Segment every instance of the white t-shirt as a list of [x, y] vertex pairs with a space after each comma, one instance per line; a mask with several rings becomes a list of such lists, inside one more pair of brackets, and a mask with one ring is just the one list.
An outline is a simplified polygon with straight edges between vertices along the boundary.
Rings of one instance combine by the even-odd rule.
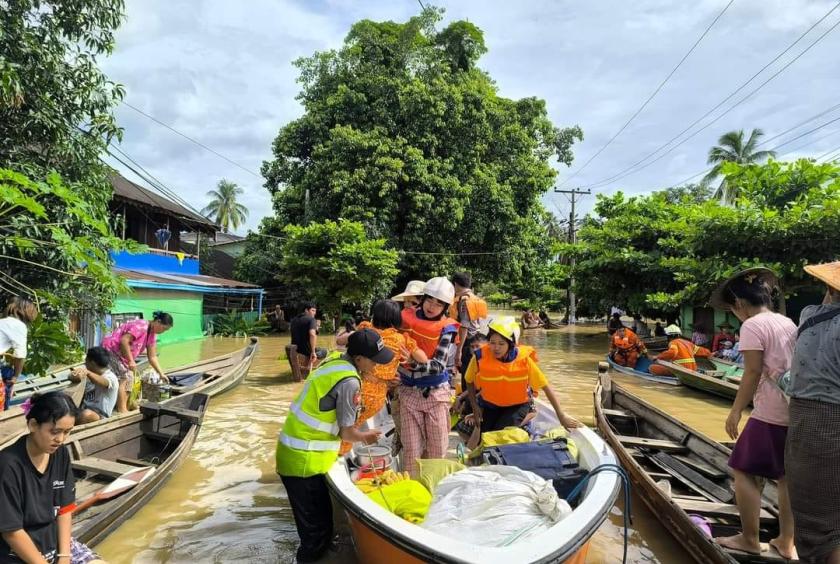
[[108, 369], [101, 375], [109, 382], [107, 387], [98, 386], [88, 379], [85, 386], [85, 392], [83, 400], [83, 407], [95, 410], [101, 415], [105, 417], [110, 417], [116, 404], [119, 385], [118, 380], [114, 372]]
[[0, 353], [4, 353], [10, 350], [13, 358], [26, 358], [27, 352], [27, 338], [28, 330], [26, 324], [14, 317], [5, 317], [0, 319]]

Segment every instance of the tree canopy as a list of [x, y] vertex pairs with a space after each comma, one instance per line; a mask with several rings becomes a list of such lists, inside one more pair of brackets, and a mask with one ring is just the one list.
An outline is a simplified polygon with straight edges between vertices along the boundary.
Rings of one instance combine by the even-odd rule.
[[206, 214], [222, 227], [222, 231], [226, 233], [231, 229], [237, 229], [246, 221], [250, 211], [242, 204], [237, 202], [237, 198], [244, 193], [243, 189], [233, 182], [223, 179], [218, 182], [217, 189], [208, 191], [207, 195], [211, 200], [201, 213]]
[[540, 197], [552, 186], [556, 173], [549, 163], [554, 158], [567, 165], [572, 162], [571, 144], [583, 137], [579, 127], [556, 128], [548, 118], [545, 101], [532, 97], [515, 100], [502, 97], [490, 76], [476, 65], [487, 48], [481, 30], [469, 22], [455, 21], [439, 31], [442, 11], [428, 9], [404, 23], [364, 21], [354, 24], [340, 49], [317, 53], [297, 61], [304, 114], [282, 128], [273, 143], [274, 158], [262, 165], [279, 224], [304, 224], [338, 218], [360, 222], [371, 237], [384, 239], [389, 247], [403, 251], [398, 264], [401, 278], [426, 278], [464, 267], [473, 271], [476, 280], [495, 280], [509, 288], [526, 288], [535, 262], [552, 256], [541, 248], [545, 225]]
[[683, 303], [704, 303], [718, 282], [740, 269], [759, 264], [772, 267], [780, 274], [783, 290], [790, 293], [815, 283], [803, 270], [803, 264], [835, 260], [840, 251], [840, 168], [835, 164], [819, 164], [803, 159], [789, 163], [771, 161], [763, 165], [727, 163], [721, 168], [726, 182], [741, 195], [736, 207], [726, 206], [715, 200], [697, 201], [690, 191], [660, 191], [647, 196], [626, 197], [623, 193], [598, 197], [594, 217], [588, 218], [579, 235], [580, 246], [564, 250], [578, 254], [574, 282], [589, 309], [602, 312], [619, 303], [633, 311], [652, 314], [676, 311]]

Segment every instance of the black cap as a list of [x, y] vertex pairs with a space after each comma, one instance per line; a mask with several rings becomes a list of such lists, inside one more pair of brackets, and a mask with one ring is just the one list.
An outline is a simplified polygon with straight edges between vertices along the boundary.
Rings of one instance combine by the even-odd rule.
[[367, 328], [355, 332], [348, 338], [347, 353], [351, 356], [362, 356], [367, 358], [378, 364], [386, 364], [392, 361], [394, 357], [393, 351], [386, 347], [380, 335], [374, 329]]

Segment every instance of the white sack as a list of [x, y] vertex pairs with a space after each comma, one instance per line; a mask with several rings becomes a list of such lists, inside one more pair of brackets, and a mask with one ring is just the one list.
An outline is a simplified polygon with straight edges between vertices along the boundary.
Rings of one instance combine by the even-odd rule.
[[437, 484], [433, 500], [422, 527], [440, 534], [465, 542], [486, 546], [504, 546], [521, 541], [534, 534], [542, 533], [573, 511], [566, 501], [559, 498], [552, 484], [531, 472], [525, 471], [513, 466], [490, 465], [466, 469], [450, 475]]

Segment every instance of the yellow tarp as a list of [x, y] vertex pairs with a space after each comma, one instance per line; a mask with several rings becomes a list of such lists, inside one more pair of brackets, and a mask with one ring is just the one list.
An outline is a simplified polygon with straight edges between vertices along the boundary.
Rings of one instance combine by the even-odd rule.
[[421, 523], [425, 518], [432, 500], [432, 495], [420, 482], [413, 480], [403, 480], [389, 485], [383, 486], [375, 491], [366, 494], [370, 499], [390, 512], [412, 523]]

